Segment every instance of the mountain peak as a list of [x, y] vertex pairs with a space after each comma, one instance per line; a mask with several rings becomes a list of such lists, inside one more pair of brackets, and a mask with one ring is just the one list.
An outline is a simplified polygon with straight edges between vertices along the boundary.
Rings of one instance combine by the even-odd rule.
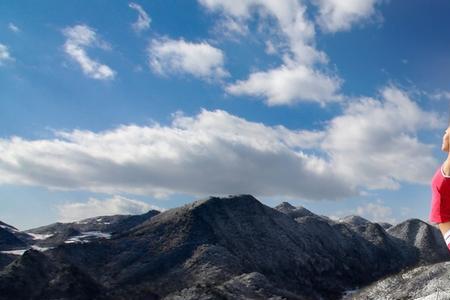
[[281, 204], [277, 205], [274, 209], [285, 214], [286, 214], [295, 219], [307, 216], [316, 216], [316, 215], [307, 209], [305, 207], [301, 206], [296, 207], [287, 202], [282, 202]]
[[188, 219], [199, 220], [203, 217], [208, 218], [213, 215], [222, 215], [224, 214], [231, 215], [235, 212], [247, 212], [253, 214], [257, 211], [261, 211], [264, 205], [254, 197], [248, 194], [240, 194], [238, 195], [230, 195], [226, 197], [210, 196], [206, 198], [197, 200], [179, 207], [172, 208], [158, 214], [133, 229], [130, 233], [133, 234], [141, 234], [146, 231], [147, 228], [156, 224], [174, 224], [180, 222], [184, 222]]
[[432, 262], [442, 261], [443, 258], [448, 259], [448, 250], [440, 232], [437, 228], [417, 218], [411, 218], [387, 229], [386, 232], [392, 236], [407, 243], [414, 246], [419, 252], [418, 254], [423, 261]]
[[0, 228], [2, 228], [6, 229], [10, 231], [18, 231], [18, 229], [12, 226], [1, 221], [0, 222]]
[[226, 197], [211, 196], [205, 199], [201, 199], [192, 203], [192, 209], [203, 206], [226, 206], [231, 208], [244, 207], [255, 205], [259, 206], [263, 204], [253, 196], [249, 194], [239, 194], [237, 195], [230, 195]]
[[192, 203], [188, 205], [191, 209], [197, 207], [204, 205], [212, 205], [225, 204], [229, 205], [256, 204], [256, 203], [261, 204], [255, 197], [249, 194], [239, 194], [237, 195], [230, 195], [226, 197], [209, 196], [209, 197], [195, 201]]
[[290, 203], [285, 201], [278, 205], [274, 207], [276, 209], [280, 211], [289, 211], [294, 210], [297, 208], [291, 204]]

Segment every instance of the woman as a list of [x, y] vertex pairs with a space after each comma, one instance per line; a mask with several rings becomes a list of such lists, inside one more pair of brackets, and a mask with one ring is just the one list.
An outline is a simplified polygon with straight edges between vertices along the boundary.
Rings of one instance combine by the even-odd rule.
[[448, 156], [444, 163], [437, 169], [431, 183], [432, 193], [432, 201], [430, 214], [429, 218], [432, 223], [437, 223], [449, 250], [450, 250], [450, 150], [450, 126], [445, 132], [443, 136], [441, 150], [448, 153]]

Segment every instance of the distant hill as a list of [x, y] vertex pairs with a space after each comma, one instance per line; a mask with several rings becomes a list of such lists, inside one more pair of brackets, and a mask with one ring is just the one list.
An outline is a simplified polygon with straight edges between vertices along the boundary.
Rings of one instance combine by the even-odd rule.
[[26, 233], [32, 235], [35, 239], [34, 245], [41, 247], [54, 247], [63, 243], [75, 240], [88, 241], [101, 237], [105, 238], [117, 233], [122, 233], [144, 222], [154, 216], [160, 213], [158, 210], [151, 210], [146, 213], [139, 215], [123, 215], [101, 216], [90, 218], [75, 222], [67, 223], [54, 223], [49, 225], [27, 230]]
[[0, 251], [4, 251], [20, 249], [24, 248], [27, 244], [31, 237], [26, 234], [21, 232], [14, 227], [0, 221]]

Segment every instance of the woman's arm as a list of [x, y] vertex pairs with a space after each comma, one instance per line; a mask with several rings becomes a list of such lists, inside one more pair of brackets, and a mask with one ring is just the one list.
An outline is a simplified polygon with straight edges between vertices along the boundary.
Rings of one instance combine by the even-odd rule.
[[443, 171], [446, 176], [450, 176], [450, 145], [449, 126], [445, 132], [445, 133], [442, 140], [442, 148], [441, 146], [442, 151], [447, 152], [448, 154], [447, 158], [443, 164], [442, 167]]
[[443, 171], [446, 176], [450, 176], [450, 152], [447, 158], [444, 162], [443, 167]]

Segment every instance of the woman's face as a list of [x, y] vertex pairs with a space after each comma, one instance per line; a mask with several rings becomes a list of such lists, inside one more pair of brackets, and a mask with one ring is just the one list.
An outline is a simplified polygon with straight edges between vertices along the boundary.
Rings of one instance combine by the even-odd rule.
[[445, 132], [442, 139], [442, 147], [441, 145], [442, 151], [449, 152], [450, 145], [449, 144], [449, 129], [448, 127], [445, 131]]

